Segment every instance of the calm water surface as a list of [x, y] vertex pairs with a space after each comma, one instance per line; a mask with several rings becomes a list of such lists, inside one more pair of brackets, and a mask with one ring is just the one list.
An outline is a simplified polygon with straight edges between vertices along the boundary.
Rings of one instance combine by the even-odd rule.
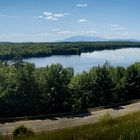
[[75, 71], [75, 73], [79, 73], [83, 71], [87, 71], [90, 70], [91, 67], [104, 64], [106, 60], [110, 62], [112, 66], [117, 66], [117, 65], [126, 67], [127, 66], [131, 64], [136, 62], [140, 62], [140, 49], [138, 48], [130, 48], [126, 49], [110, 50], [97, 51], [90, 53], [82, 53], [80, 56], [76, 55], [72, 55], [66, 56], [68, 55], [58, 56], [52, 56], [48, 57], [34, 58], [26, 59], [24, 60], [33, 63], [35, 63], [36, 67], [44, 67], [48, 65], [60, 63], [61, 64], [65, 67], [73, 67]]

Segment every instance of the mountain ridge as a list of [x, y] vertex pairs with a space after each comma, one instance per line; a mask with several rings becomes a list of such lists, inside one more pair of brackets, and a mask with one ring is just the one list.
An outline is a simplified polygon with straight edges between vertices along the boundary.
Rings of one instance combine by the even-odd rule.
[[91, 42], [106, 41], [126, 41], [130, 42], [128, 41], [133, 42], [140, 42], [140, 40], [134, 39], [116, 39], [118, 38], [114, 39], [108, 39], [100, 37], [94, 36], [72, 36], [68, 38], [67, 38], [61, 42]]

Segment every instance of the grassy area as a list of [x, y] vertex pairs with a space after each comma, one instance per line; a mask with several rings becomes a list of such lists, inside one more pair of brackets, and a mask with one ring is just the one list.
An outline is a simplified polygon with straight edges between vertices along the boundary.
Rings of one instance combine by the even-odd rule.
[[[114, 119], [107, 114], [105, 116], [101, 117], [99, 122], [96, 124], [82, 126], [69, 129], [66, 129], [53, 132], [48, 132], [36, 135], [32, 137], [16, 138], [13, 140], [113, 140], [140, 140], [140, 112], [138, 112], [136, 113], [131, 114], [118, 118]], [[4, 137], [6, 138], [0, 138], [0, 140], [12, 140], [12, 138], [8, 138]]]

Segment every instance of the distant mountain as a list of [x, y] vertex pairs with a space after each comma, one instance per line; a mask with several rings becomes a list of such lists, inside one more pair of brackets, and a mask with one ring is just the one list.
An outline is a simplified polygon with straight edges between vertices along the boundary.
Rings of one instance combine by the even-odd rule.
[[90, 42], [94, 41], [92, 42], [96, 41], [94, 42], [99, 41], [125, 41], [136, 42], [140, 42], [140, 40], [132, 39], [106, 39], [101, 37], [91, 36], [73, 36], [68, 38], [62, 41], [67, 42]]
[[92, 41], [108, 41], [108, 40], [100, 37], [92, 36], [72, 36], [72, 37], [65, 39], [64, 42], [76, 42], [83, 41], [81, 42]]

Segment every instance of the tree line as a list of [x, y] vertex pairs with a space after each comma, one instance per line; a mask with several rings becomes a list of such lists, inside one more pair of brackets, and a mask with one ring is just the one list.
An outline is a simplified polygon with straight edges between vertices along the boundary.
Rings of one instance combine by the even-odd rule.
[[22, 59], [16, 59], [10, 63], [4, 62], [0, 62], [0, 117], [12, 117], [34, 115], [42, 115], [52, 113], [60, 113], [64, 112], [80, 110], [88, 108], [101, 106], [110, 105], [127, 101], [140, 98], [140, 64], [136, 63], [126, 68], [120, 67], [113, 67], [107, 62], [102, 66], [98, 66], [91, 68], [89, 72], [83, 72], [79, 74], [75, 75], [73, 68], [64, 68], [61, 64], [57, 64], [49, 66], [42, 68], [36, 68], [34, 64], [28, 63], [23, 62]]
[[101, 50], [113, 49], [128, 48], [133, 47], [140, 48], [140, 42], [117, 42], [113, 41], [115, 42], [72, 42], [64, 42], [46, 43], [0, 43], [0, 60], [8, 60], [13, 59], [16, 55], [17, 53], [21, 55], [23, 58], [38, 57], [42, 57], [54, 55], [79, 55], [83, 52], [89, 52]]

